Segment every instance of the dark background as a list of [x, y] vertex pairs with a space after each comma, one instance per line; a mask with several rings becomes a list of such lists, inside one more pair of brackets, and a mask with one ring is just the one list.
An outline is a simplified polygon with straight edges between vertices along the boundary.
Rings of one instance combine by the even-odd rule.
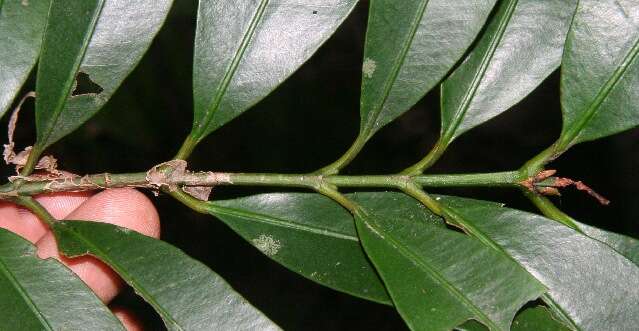
[[[196, 149], [190, 163], [191, 169], [246, 172], [307, 172], [315, 170], [335, 160], [347, 149], [358, 131], [361, 66], [368, 4], [364, 0], [337, 32], [307, 63], [272, 94], [246, 113], [213, 134]], [[173, 156], [191, 127], [192, 114], [191, 71], [196, 8], [195, 1], [176, 1], [166, 24], [142, 61], [101, 113], [76, 132], [53, 147], [51, 152], [60, 159], [62, 168], [76, 173], [123, 172], [143, 171]], [[268, 259], [220, 222], [209, 216], [199, 215], [165, 196], [154, 198], [162, 219], [162, 237], [211, 267], [251, 302], [286, 330], [340, 330], [353, 329], [400, 330], [406, 328], [392, 308], [351, 297], [313, 283]], [[552, 143], [560, 131], [559, 74], [555, 73], [523, 101], [508, 112], [460, 137], [429, 173], [457, 173], [516, 170], [527, 160]], [[639, 158], [639, 130], [635, 129], [609, 138], [576, 146], [549, 167], [559, 169], [561, 175], [584, 181], [611, 200], [611, 205], [605, 208], [583, 193], [568, 188], [555, 202], [566, 212], [582, 222], [638, 237], [637, 220], [639, 209], [637, 202]], [[380, 174], [397, 172], [419, 160], [436, 141], [439, 130], [438, 92], [436, 88], [410, 111], [377, 134], [345, 172], [352, 174]], [[515, 190], [447, 189], [438, 192], [505, 202], [512, 207], [533, 211], [533, 207]], [[152, 330], [161, 328], [161, 322], [145, 304], [130, 291], [117, 298], [116, 303], [128, 306], [142, 314]], [[33, 115], [23, 111], [17, 139], [21, 147], [33, 143]], [[213, 198], [222, 199], [265, 191], [257, 188], [217, 188]], [[27, 89], [33, 89], [33, 79]], [[25, 107], [34, 108], [31, 101]]]

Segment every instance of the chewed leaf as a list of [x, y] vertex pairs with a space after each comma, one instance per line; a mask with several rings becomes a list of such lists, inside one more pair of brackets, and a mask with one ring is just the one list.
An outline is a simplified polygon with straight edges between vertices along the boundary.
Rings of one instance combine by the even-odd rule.
[[168, 330], [280, 330], [278, 327], [231, 288], [223, 279], [199, 262], [191, 258], [178, 249], [166, 243], [111, 224], [80, 221], [55, 222], [53, 230], [55, 234], [61, 251], [68, 256], [79, 256], [89, 254], [98, 258], [110, 266], [141, 296], [152, 306], [164, 321]]
[[47, 120], [51, 126], [47, 139], [43, 137], [39, 143], [48, 146], [76, 129], [97, 113], [107, 102], [141, 59], [164, 22], [172, 4], [173, 0], [142, 0], [138, 1], [116, 0], [106, 0], [89, 41], [86, 51], [81, 57], [80, 65], [72, 74], [74, 78], [69, 97], [55, 119]]
[[119, 321], [90, 289], [72, 272], [56, 260], [51, 259], [43, 260], [36, 256], [36, 248], [32, 244], [15, 234], [0, 228], [0, 310], [2, 317], [0, 321], [0, 330], [84, 330], [88, 325], [97, 330], [124, 330]]
[[368, 215], [363, 217], [356, 216], [357, 229], [364, 248], [382, 277], [397, 309], [412, 330], [450, 330], [470, 319], [476, 319], [493, 330], [508, 330], [516, 313], [526, 302], [536, 299], [546, 291], [544, 286], [510, 258], [469, 236], [438, 225], [440, 218], [422, 207], [422, 212], [431, 215], [432, 220], [426, 222], [413, 219], [402, 213], [392, 213], [391, 205], [408, 204], [420, 206], [419, 202], [405, 195], [394, 193], [365, 193], [355, 195], [355, 200], [360, 203]]
[[639, 301], [639, 267], [607, 245], [556, 222], [538, 215], [512, 209], [500, 207], [488, 202], [454, 197], [441, 197], [440, 202], [444, 204], [453, 218], [472, 228], [498, 249], [509, 256], [520, 264], [548, 288], [548, 294], [542, 298], [549, 304], [550, 308], [574, 329], [583, 330], [633, 330], [639, 323], [639, 311], [636, 306]]
[[34, 147], [37, 154], [60, 137], [55, 133], [60, 131], [60, 127], [71, 126], [76, 124], [60, 122], [60, 115], [64, 112], [67, 101], [76, 82], [75, 78], [94, 30], [105, 0], [68, 1], [60, 0], [52, 0], [42, 46], [40, 62], [38, 68], [36, 87], [36, 116], [37, 142]]

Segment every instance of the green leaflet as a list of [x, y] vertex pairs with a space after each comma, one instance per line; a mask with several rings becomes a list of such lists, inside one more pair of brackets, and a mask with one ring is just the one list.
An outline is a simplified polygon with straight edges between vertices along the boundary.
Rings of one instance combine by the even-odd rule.
[[[569, 331], [570, 329], [554, 319], [548, 309], [542, 306], [535, 306], [537, 307], [527, 308], [517, 314], [512, 324], [511, 331]], [[455, 329], [459, 331], [487, 331], [486, 327], [475, 321], [472, 320]]]
[[73, 96], [68, 99], [64, 110], [60, 115], [54, 131], [49, 139], [49, 144], [53, 143], [76, 129], [97, 113], [104, 106], [124, 80], [133, 70], [150, 46], [155, 36], [163, 25], [174, 0], [106, 0], [80, 67], [79, 72], [86, 74], [91, 81], [98, 86], [99, 93], [92, 92]]
[[68, 1], [60, 0], [52, 0], [42, 46], [36, 86], [36, 116], [37, 142], [35, 148], [37, 154], [53, 142], [52, 138], [59, 123], [60, 114], [64, 111], [66, 102], [72, 91], [75, 81], [75, 77], [83, 58], [105, 0]]
[[442, 0], [372, 0], [370, 6], [363, 67], [361, 105], [361, 123], [360, 134], [366, 139], [370, 138], [375, 132], [405, 112], [435, 86], [462, 56], [480, 31], [496, 1], [492, 0], [460, 0], [456, 1]]
[[639, 240], [625, 235], [607, 231], [581, 223], [575, 222], [580, 230], [590, 237], [605, 243], [627, 258], [639, 267]]
[[52, 259], [42, 260], [36, 256], [36, 249], [32, 244], [18, 236], [0, 227], [0, 291], [2, 298], [0, 302], [0, 309], [2, 317], [0, 321], [0, 330], [81, 330], [89, 326], [97, 330], [124, 330], [118, 319], [113, 316], [109, 310], [86, 285], [69, 270], [57, 261]]
[[88, 254], [96, 257], [108, 264], [151, 305], [162, 318], [168, 330], [280, 330], [277, 326], [248, 303], [221, 278], [201, 263], [189, 257], [180, 250], [166, 243], [111, 224], [79, 221], [55, 222], [53, 230], [55, 234], [61, 251], [67, 256], [74, 257]]
[[222, 126], [248, 109], [271, 92], [306, 61], [333, 33], [354, 7], [356, 0], [308, 0], [304, 1], [292, 0], [275, 0], [245, 1], [221, 0], [223, 1], [200, 1], [194, 53], [194, 123], [190, 138], [193, 144], [183, 147], [190, 149], [207, 135]]
[[[545, 292], [544, 286], [513, 261], [499, 252], [466, 235], [442, 227], [440, 218], [432, 214], [411, 197], [397, 193], [357, 193], [354, 198], [365, 208], [367, 216], [355, 218], [359, 235], [366, 252], [373, 262], [385, 283], [397, 309], [412, 330], [449, 330], [472, 318], [481, 322], [493, 330], [508, 330], [516, 312], [527, 302], [535, 299]], [[410, 204], [431, 216], [429, 221], [416, 220], [404, 214], [388, 212], [387, 206]]]
[[[53, 14], [48, 23], [51, 27], [46, 32], [38, 75], [36, 107], [39, 149], [43, 149], [76, 129], [101, 109], [140, 60], [162, 25], [171, 6], [172, 0], [151, 1], [105, 0], [101, 12], [94, 12], [98, 23], [91, 21], [84, 15], [81, 20], [71, 10], [74, 6], [85, 7], [92, 1], [78, 1], [83, 5], [76, 5], [74, 1], [62, 1], [54, 0]], [[95, 90], [71, 96], [77, 72], [84, 73], [80, 77], [95, 85]], [[69, 35], [71, 28], [77, 33]]]
[[560, 153], [574, 144], [611, 135], [639, 125], [639, 90], [635, 87], [639, 86], [639, 2], [632, 0], [581, 0], [567, 40], [562, 69], [561, 93], [563, 117], [563, 128], [558, 144]]
[[525, 97], [559, 66], [565, 39], [577, 1], [573, 0], [506, 0], [501, 3], [486, 30], [466, 60], [451, 75], [442, 85], [441, 92], [442, 129], [440, 143], [446, 146], [457, 137], [468, 130], [502, 113]]
[[0, 3], [0, 118], [4, 115], [24, 83], [37, 60], [39, 54], [42, 37], [50, 2], [46, 0], [34, 1], [25, 6], [21, 0], [6, 0]]
[[440, 202], [444, 204], [451, 219], [465, 227], [487, 244], [509, 256], [525, 268], [548, 288], [548, 294], [542, 298], [575, 329], [584, 330], [633, 330], [639, 323], [639, 310], [636, 305], [639, 300], [639, 268], [629, 260], [606, 245], [549, 219], [533, 214], [497, 206], [493, 203], [468, 199], [449, 197], [442, 197]]
[[[210, 213], [220, 219], [266, 255], [290, 269], [310, 279], [328, 287], [370, 300], [386, 304], [392, 304], [384, 286], [366, 257], [359, 242], [352, 216], [343, 208], [328, 198], [318, 194], [300, 193], [276, 193], [258, 195], [237, 199], [211, 202]], [[401, 206], [392, 206], [397, 212], [424, 221], [428, 220], [420, 210], [415, 211]]]
[[539, 306], [532, 308], [528, 308], [518, 314], [513, 323], [511, 331], [566, 331], [571, 330], [562, 324], [554, 319], [548, 309], [544, 307]]

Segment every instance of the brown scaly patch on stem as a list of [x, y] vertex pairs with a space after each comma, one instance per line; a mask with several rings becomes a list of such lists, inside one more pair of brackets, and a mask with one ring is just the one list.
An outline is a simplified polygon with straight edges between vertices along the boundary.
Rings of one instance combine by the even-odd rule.
[[597, 200], [601, 205], [609, 205], [610, 201], [582, 182], [563, 177], [552, 177], [557, 171], [552, 169], [539, 172], [538, 174], [519, 183], [528, 190], [542, 195], [561, 196], [559, 188], [564, 188], [569, 186], [573, 186], [577, 189], [585, 192]]
[[[32, 146], [28, 146], [22, 151], [16, 154], [14, 150], [15, 148], [15, 143], [13, 139], [15, 131], [19, 118], [20, 111], [23, 104], [28, 98], [35, 98], [36, 94], [33, 91], [26, 94], [20, 101], [13, 111], [8, 124], [8, 144], [4, 144], [3, 156], [4, 160], [7, 165], [12, 164], [16, 166], [16, 173], [19, 173], [26, 163], [31, 152]], [[43, 170], [56, 175], [60, 175], [60, 173], [57, 169], [57, 160], [52, 155], [41, 157], [34, 169]]]

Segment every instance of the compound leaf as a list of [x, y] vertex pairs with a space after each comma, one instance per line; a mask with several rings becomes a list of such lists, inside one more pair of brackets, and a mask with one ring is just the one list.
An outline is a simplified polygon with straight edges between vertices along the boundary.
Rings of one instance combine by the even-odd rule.
[[90, 118], [104, 105], [139, 61], [163, 23], [173, 0], [152, 1], [102, 0], [70, 1], [53, 0], [43, 44], [43, 49], [37, 77], [36, 120], [38, 132], [37, 148], [41, 150], [73, 131]]
[[0, 2], [0, 118], [4, 115], [29, 75], [39, 56], [42, 36], [46, 22], [50, 1], [46, 0], [27, 2], [20, 0], [5, 0]]
[[558, 147], [565, 149], [574, 144], [607, 136], [639, 125], [639, 56], [639, 2], [632, 0], [581, 0], [567, 39], [562, 69], [561, 94], [564, 123]]
[[466, 131], [500, 114], [518, 102], [531, 92], [560, 65], [564, 43], [577, 2], [576, 0], [506, 0], [501, 3], [483, 35], [462, 65], [442, 84], [441, 93], [442, 124], [441, 143], [446, 145]]
[[583, 330], [601, 330], [605, 329], [630, 330], [639, 325], [639, 311], [636, 306], [639, 301], [639, 267], [604, 243], [586, 236], [570, 228], [542, 216], [498, 206], [493, 203], [462, 198], [442, 197], [440, 201], [445, 205], [451, 220], [480, 235], [484, 242], [514, 259], [548, 288], [548, 294], [543, 297], [556, 314], [574, 329]]
[[[290, 269], [322, 285], [373, 301], [390, 304], [390, 300], [384, 286], [366, 257], [359, 242], [351, 214], [330, 199], [319, 194], [297, 193], [273, 193], [223, 201], [215, 201], [210, 204], [210, 212], [259, 249], [266, 255]], [[409, 210], [403, 210], [403, 213], [417, 219], [424, 217]], [[391, 206], [396, 210], [401, 210], [402, 206]]]
[[242, 113], [271, 92], [306, 61], [332, 34], [352, 10], [357, 0], [268, 0], [244, 1], [224, 0], [222, 1], [200, 1], [198, 12], [194, 59], [194, 123], [190, 138], [196, 142]]
[[366, 39], [362, 81], [361, 110], [361, 134], [368, 138], [381, 128], [409, 109], [437, 84], [461, 57], [480, 31], [496, 1], [492, 0], [460, 0], [456, 1], [440, 0], [375, 0], [370, 2], [368, 29]]
[[0, 330], [82, 330], [89, 326], [98, 330], [124, 330], [120, 322], [88, 287], [68, 269], [57, 261], [52, 259], [42, 260], [36, 256], [36, 249], [32, 244], [15, 234], [0, 228], [0, 292], [2, 296], [0, 303], [0, 310], [2, 314], [0, 321]]
[[[476, 319], [493, 330], [508, 330], [517, 311], [527, 302], [535, 299], [545, 292], [545, 287], [523, 268], [506, 256], [473, 238], [441, 226], [441, 219], [427, 210], [414, 199], [398, 193], [357, 193], [354, 198], [366, 211], [363, 217], [355, 217], [360, 240], [384, 281], [397, 309], [412, 330], [450, 330], [470, 319]], [[386, 208], [398, 204], [412, 205], [431, 219], [427, 221], [414, 219], [404, 214], [389, 212]]]
[[90, 255], [97, 257], [112, 268], [150, 304], [163, 319], [168, 330], [280, 330], [277, 326], [234, 291], [223, 279], [199, 262], [189, 257], [180, 250], [166, 243], [111, 224], [80, 221], [55, 222], [54, 229], [60, 250], [67, 256], [72, 257]]

